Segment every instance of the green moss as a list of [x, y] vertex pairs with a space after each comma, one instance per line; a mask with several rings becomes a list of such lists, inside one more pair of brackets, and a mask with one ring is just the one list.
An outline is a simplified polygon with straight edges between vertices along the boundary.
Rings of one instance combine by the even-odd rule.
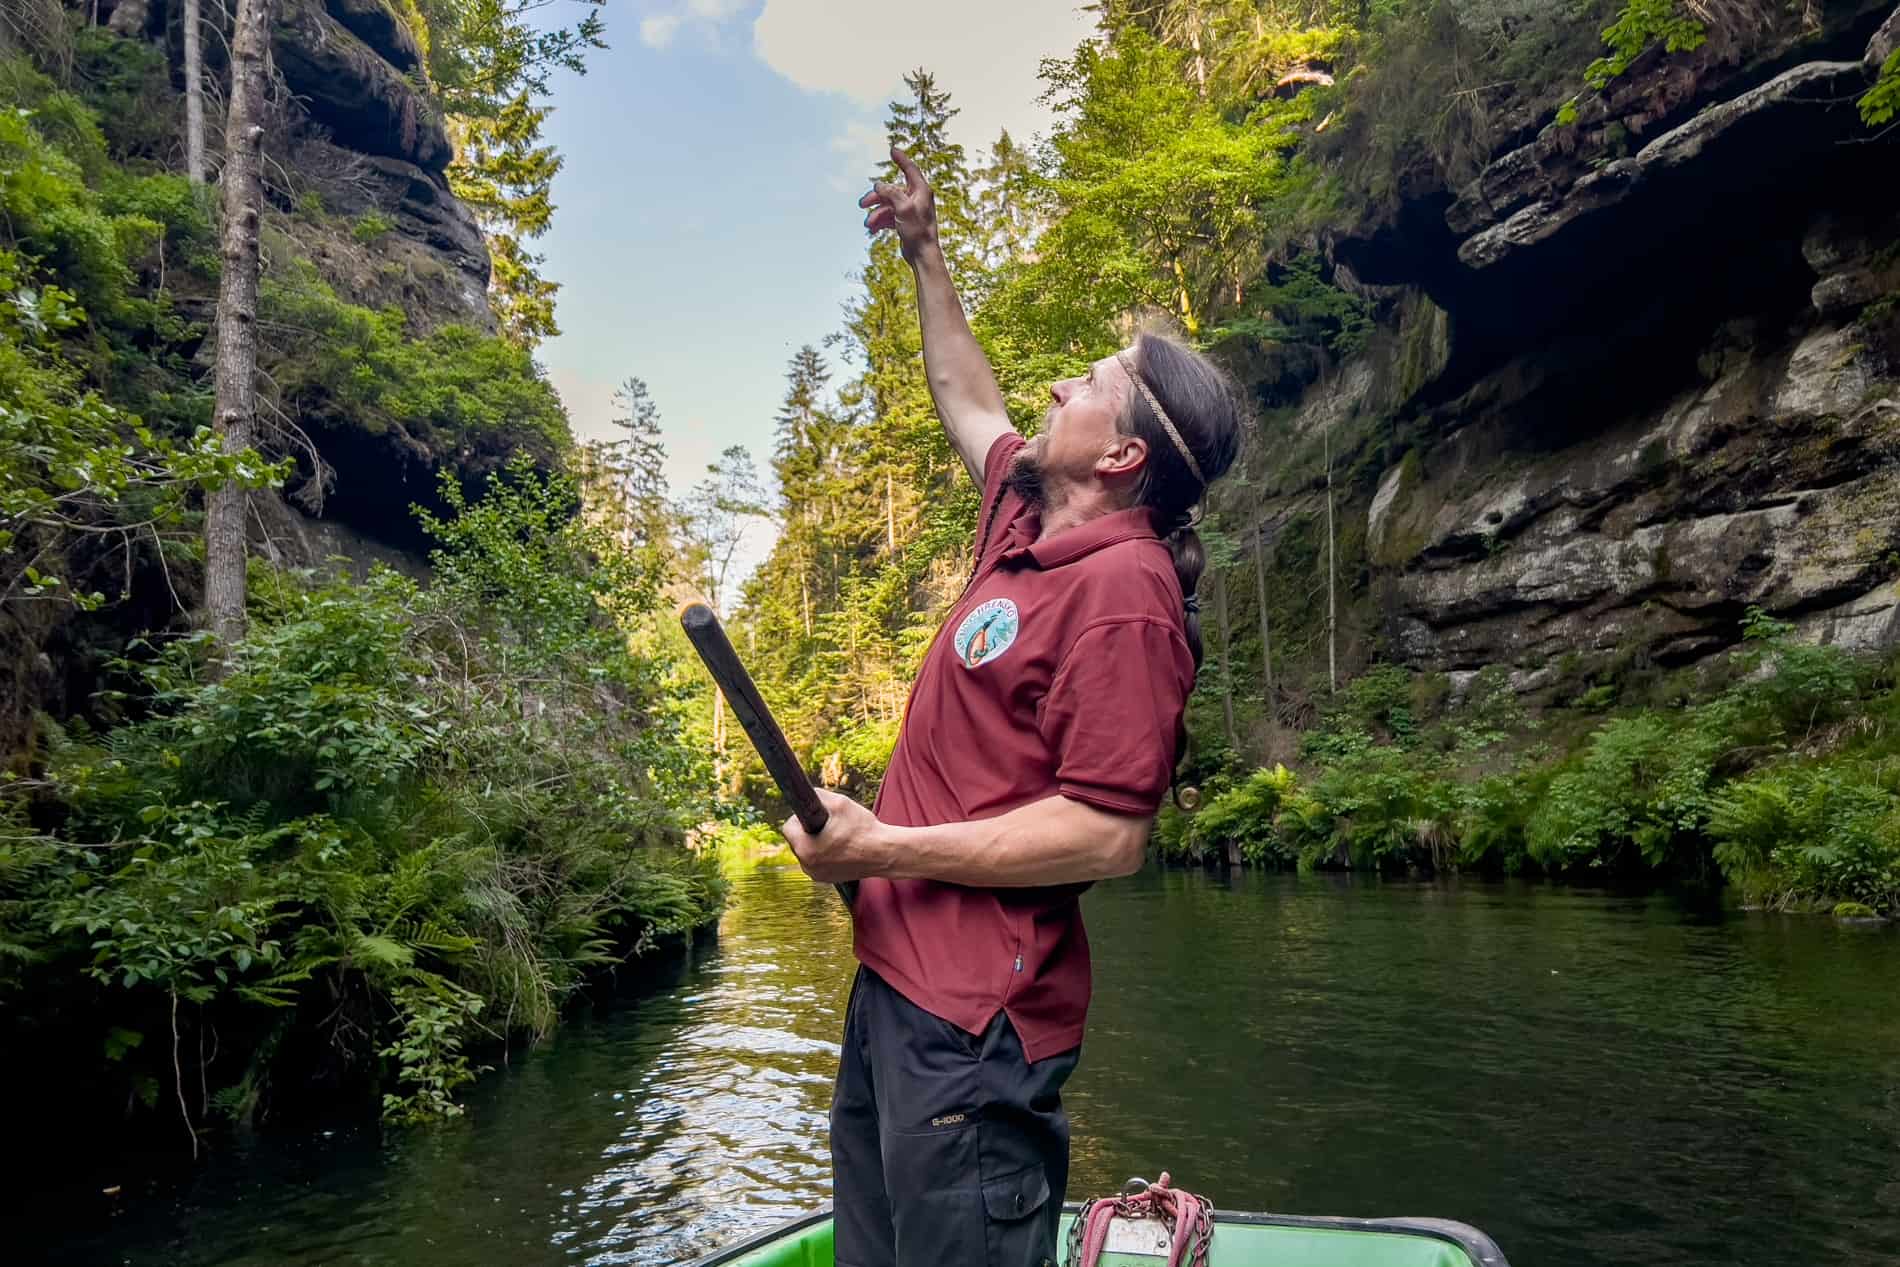
[[1835, 918], [1844, 920], [1877, 918], [1878, 914], [1870, 905], [1856, 901], [1842, 901], [1835, 904], [1831, 912]]

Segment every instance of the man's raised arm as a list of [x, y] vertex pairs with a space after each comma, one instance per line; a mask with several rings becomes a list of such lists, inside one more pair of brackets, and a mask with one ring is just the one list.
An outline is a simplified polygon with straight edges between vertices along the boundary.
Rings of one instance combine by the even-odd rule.
[[982, 484], [984, 461], [995, 440], [1013, 429], [993, 373], [969, 327], [938, 239], [933, 193], [918, 167], [903, 151], [893, 148], [890, 154], [904, 176], [904, 185], [880, 181], [859, 202], [868, 212], [864, 225], [873, 232], [889, 228], [897, 233], [902, 254], [914, 271], [928, 382], [935, 406], [952, 444], [977, 483]]

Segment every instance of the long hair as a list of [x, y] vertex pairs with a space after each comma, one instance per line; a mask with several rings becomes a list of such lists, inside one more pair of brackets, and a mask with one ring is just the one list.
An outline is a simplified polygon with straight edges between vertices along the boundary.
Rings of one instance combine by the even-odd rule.
[[1132, 389], [1117, 425], [1122, 433], [1145, 441], [1148, 456], [1134, 489], [1135, 503], [1149, 509], [1157, 532], [1167, 543], [1184, 601], [1185, 635], [1197, 672], [1204, 656], [1196, 588], [1207, 564], [1204, 548], [1194, 528], [1209, 485], [1226, 473], [1238, 456], [1243, 414], [1242, 396], [1231, 378], [1204, 356], [1166, 337], [1145, 333], [1138, 338], [1131, 357], [1140, 380], [1156, 398], [1198, 464], [1205, 483], [1191, 469], [1144, 394]]

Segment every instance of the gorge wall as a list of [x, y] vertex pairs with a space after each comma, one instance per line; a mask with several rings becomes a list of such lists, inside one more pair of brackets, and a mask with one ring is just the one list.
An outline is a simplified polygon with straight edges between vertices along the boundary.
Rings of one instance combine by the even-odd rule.
[[[456, 325], [493, 335], [496, 324], [487, 299], [490, 257], [474, 213], [452, 193], [447, 173], [454, 154], [447, 123], [436, 104], [418, 87], [424, 61], [414, 33], [382, 0], [278, 0], [270, 54], [278, 85], [273, 93], [263, 246], [265, 277], [290, 277], [305, 269], [344, 302], [373, 310], [400, 309], [411, 337]], [[311, 565], [336, 554], [418, 567], [422, 542], [407, 508], [433, 500], [437, 473], [446, 467], [472, 479], [497, 467], [518, 435], [481, 448], [448, 449], [410, 428], [366, 429], [341, 412], [318, 408], [294, 412], [324, 470], [317, 473], [307, 452], [298, 486], [320, 488], [321, 498], [258, 497], [258, 544], [279, 561]], [[100, 17], [115, 33], [164, 46], [177, 81], [181, 63], [178, 0], [102, 0]], [[275, 353], [292, 352], [301, 332], [288, 329], [276, 347], [267, 334], [259, 359], [268, 375]], [[214, 39], [205, 56], [212, 76], [222, 75], [221, 48]], [[208, 118], [211, 154], [221, 153], [220, 119]]]
[[1415, 183], [1393, 209], [1321, 241], [1336, 283], [1372, 303], [1378, 323], [1364, 351], [1332, 367], [1260, 356], [1248, 375], [1280, 434], [1241, 510], [1270, 552], [1323, 507], [1322, 444], [1332, 451], [1342, 582], [1355, 590], [1343, 669], [1378, 657], [1461, 679], [1490, 663], [1509, 665], [1517, 689], [1555, 699], [1629, 665], [1690, 665], [1738, 642], [1750, 606], [1795, 623], [1804, 637], [1863, 650], [1900, 643], [1900, 143], [1863, 125], [1855, 107], [1900, 31], [1886, 4], [1842, 3], [1676, 58], [1653, 51], [1568, 127], [1548, 125], [1552, 102], [1533, 109], [1463, 187]]

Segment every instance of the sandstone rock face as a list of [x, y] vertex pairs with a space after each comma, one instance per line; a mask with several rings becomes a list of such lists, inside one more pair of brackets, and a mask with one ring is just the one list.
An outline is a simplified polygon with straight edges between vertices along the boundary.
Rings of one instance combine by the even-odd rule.
[[384, 0], [325, 0], [329, 14], [398, 70], [406, 74], [421, 69], [422, 59], [415, 35]]
[[[1761, 154], [1757, 147], [1785, 126], [1801, 130], [1805, 147], [1826, 139], [1847, 140], [1859, 119], [1848, 110], [1838, 109], [1865, 80], [1859, 62], [1818, 62], [1797, 66], [1763, 85], [1716, 105], [1647, 145], [1632, 158], [1614, 161], [1576, 181], [1561, 193], [1535, 200], [1502, 221], [1474, 231], [1459, 249], [1459, 261], [1474, 269], [1488, 268], [1516, 251], [1545, 242], [1580, 220], [1620, 204], [1664, 172], [1754, 161]], [[1447, 221], [1480, 224], [1484, 218], [1467, 204], [1455, 206]], [[1829, 125], [1826, 135], [1814, 126], [1818, 119]]]
[[1870, 41], [1864, 59], [1864, 64], [1871, 70], [1878, 70], [1900, 45], [1900, 7], [1889, 16]]
[[1852, 326], [1821, 326], [1787, 344], [1761, 347], [1711, 382], [1686, 389], [1648, 420], [1633, 420], [1529, 462], [1469, 457], [1492, 452], [1514, 424], [1504, 417], [1479, 422], [1427, 455], [1426, 477], [1407, 505], [1385, 509], [1387, 532], [1403, 524], [1419, 543], [1410, 565], [1398, 578], [1395, 610], [1403, 652], [1421, 667], [1461, 670], [1499, 661], [1530, 670], [1571, 653], [1594, 665], [1642, 657], [1663, 665], [1689, 662], [1731, 644], [1750, 605], [1793, 619], [1813, 638], [1867, 648], [1895, 627], [1895, 581], [1900, 578], [1900, 392], [1870, 369]]
[[[443, 117], [411, 80], [421, 67], [420, 49], [410, 29], [383, 0], [279, 0], [272, 55], [298, 102], [319, 131], [296, 139], [289, 162], [320, 187], [328, 211], [353, 218], [375, 211], [395, 229], [365, 251], [343, 235], [331, 241], [313, 234], [303, 247], [346, 299], [371, 306], [394, 304], [409, 313], [411, 329], [423, 332], [450, 321], [492, 331], [495, 327], [486, 292], [491, 266], [481, 231], [469, 209], [451, 194], [444, 173], [454, 154]], [[373, 255], [373, 269], [349, 256]]]
[[[331, 131], [339, 143], [366, 154], [399, 159], [431, 173], [441, 174], [453, 155], [443, 118], [395, 65], [334, 17], [320, 0], [280, 0], [273, 43], [273, 57], [286, 80], [313, 118]], [[350, 0], [333, 0], [342, 9]], [[413, 59], [413, 40], [406, 50]]]
[[[1359, 360], [1321, 374], [1278, 419], [1291, 449], [1330, 435], [1336, 473], [1358, 472], [1338, 502], [1362, 534], [1373, 645], [1354, 652], [1450, 674], [1455, 688], [1486, 664], [1506, 664], [1519, 691], [1559, 693], [1591, 671], [1631, 664], [1689, 665], [1734, 645], [1751, 606], [1793, 622], [1805, 638], [1868, 651], [1900, 643], [1900, 210], [1891, 199], [1900, 135], [1871, 136], [1853, 104], [1900, 33], [1900, 10], [1862, 47], [1890, 5], [1841, 1], [1834, 36], [1805, 45], [1800, 31], [1779, 31], [1749, 57], [1646, 59], [1569, 133], [1555, 128], [1493, 159], [1466, 190], [1411, 203], [1396, 219], [1438, 217], [1443, 230], [1407, 236], [1408, 253], [1374, 240], [1331, 243], [1338, 277], [1382, 306], [1384, 333]], [[1268, 535], [1322, 507], [1308, 459], [1252, 517]], [[1408, 369], [1395, 288], [1429, 297], [1444, 329]], [[1618, 155], [1579, 137], [1621, 118], [1635, 144]]]

